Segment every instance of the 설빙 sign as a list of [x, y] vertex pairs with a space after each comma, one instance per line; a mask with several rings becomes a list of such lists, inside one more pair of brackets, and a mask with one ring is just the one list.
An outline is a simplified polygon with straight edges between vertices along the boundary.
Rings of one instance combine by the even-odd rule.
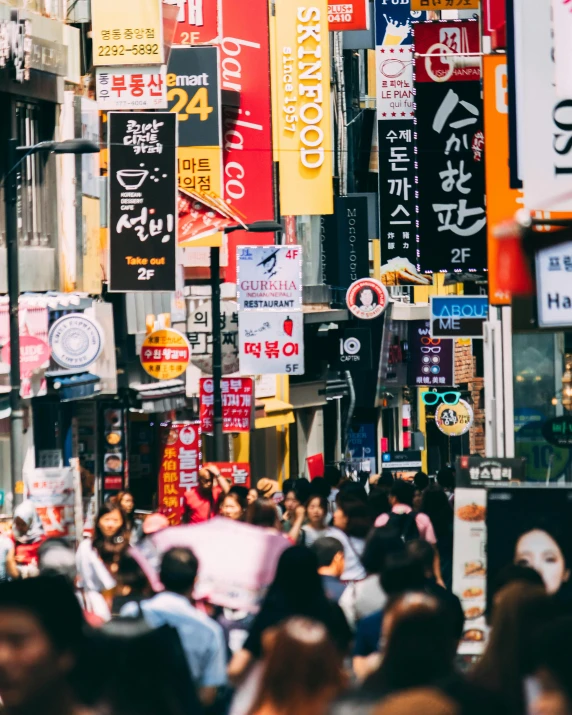
[[540, 327], [566, 327], [572, 325], [572, 242], [566, 242], [552, 247], [539, 250], [536, 254], [538, 321]]
[[542, 435], [547, 442], [552, 445], [558, 447], [568, 448], [572, 449], [572, 415], [563, 415], [546, 420], [542, 425]]
[[330, 31], [348, 31], [365, 30], [369, 29], [369, 0], [349, 0], [345, 2], [336, 2], [328, 4], [328, 22]]
[[51, 326], [48, 337], [52, 357], [57, 364], [66, 369], [84, 370], [94, 363], [102, 352], [104, 340], [102, 328], [96, 321], [82, 313], [71, 313], [60, 318]]
[[200, 427], [198, 423], [184, 422], [173, 422], [160, 426], [161, 454], [158, 491], [159, 511], [166, 515], [172, 525], [180, 524], [184, 508], [184, 493], [189, 489], [198, 485], [198, 472], [202, 460]]
[[237, 294], [239, 310], [243, 311], [254, 310], [283, 311], [293, 312], [302, 310], [302, 246], [238, 246], [237, 251]]
[[288, 313], [247, 311], [239, 313], [239, 345], [240, 373], [248, 375], [279, 374], [304, 375], [304, 345], [303, 312]]
[[385, 287], [379, 280], [366, 278], [355, 281], [349, 288], [346, 295], [346, 303], [349, 310], [356, 318], [370, 320], [379, 317], [386, 309], [389, 301], [389, 297]]
[[525, 469], [526, 463], [525, 459], [501, 458], [484, 458], [477, 456], [459, 456], [456, 460], [456, 487], [475, 487], [498, 486], [508, 483], [515, 482], [519, 483], [525, 481]]
[[185, 336], [178, 331], [170, 328], [165, 328], [153, 332], [146, 337], [141, 347], [141, 365], [148, 374], [159, 380], [168, 380], [180, 377], [187, 369], [190, 359], [190, 346]]
[[430, 300], [431, 322], [431, 338], [466, 338], [479, 339], [483, 337], [483, 324], [488, 318], [488, 298], [484, 296], [432, 296]]
[[435, 415], [435, 423], [440, 431], [450, 437], [456, 437], [464, 435], [472, 426], [474, 417], [472, 408], [467, 401], [461, 399], [456, 405], [450, 405], [442, 402], [437, 409]]
[[135, 110], [163, 109], [167, 108], [166, 89], [166, 69], [164, 65], [160, 67], [146, 67], [96, 68], [96, 78], [97, 108], [103, 111], [116, 110]]
[[[236, 378], [223, 378], [221, 382], [222, 401], [223, 431], [228, 433], [249, 432], [251, 428], [254, 403], [254, 384], [252, 378], [241, 377]], [[212, 378], [200, 378], [200, 412], [201, 432], [212, 434], [214, 427], [214, 386]]]
[[109, 290], [119, 292], [143, 291], [151, 292], [176, 290], [177, 194], [176, 187], [177, 116], [165, 112], [139, 112], [127, 113], [111, 112], [108, 117], [109, 165], [108, 193], [109, 219]]

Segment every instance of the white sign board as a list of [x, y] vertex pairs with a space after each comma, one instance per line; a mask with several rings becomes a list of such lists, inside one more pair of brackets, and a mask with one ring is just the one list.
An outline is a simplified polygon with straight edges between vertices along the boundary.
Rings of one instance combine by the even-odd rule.
[[280, 374], [303, 375], [304, 370], [303, 312], [295, 312], [288, 314], [276, 312], [275, 313], [251, 312], [239, 312], [239, 350], [240, 372], [245, 375]]
[[302, 311], [302, 247], [296, 246], [238, 246], [237, 251], [237, 294], [240, 311], [262, 310], [269, 311]]
[[572, 54], [569, 49], [572, 47], [572, 15], [569, 0], [552, 0], [552, 7], [554, 42], [555, 86], [557, 98], [566, 99], [572, 97]]
[[168, 106], [166, 94], [166, 66], [152, 66], [114, 67], [96, 68], [96, 81], [97, 103], [98, 108], [106, 111], [110, 110], [149, 109], [166, 109]]
[[414, 102], [413, 89], [413, 45], [399, 46], [399, 53], [396, 57], [395, 47], [383, 46], [376, 47], [375, 54], [376, 61], [377, 115], [378, 120], [412, 119], [414, 115], [413, 106]]
[[536, 259], [537, 279], [538, 322], [541, 327], [566, 327], [572, 325], [572, 242], [567, 242], [556, 246], [538, 251]]

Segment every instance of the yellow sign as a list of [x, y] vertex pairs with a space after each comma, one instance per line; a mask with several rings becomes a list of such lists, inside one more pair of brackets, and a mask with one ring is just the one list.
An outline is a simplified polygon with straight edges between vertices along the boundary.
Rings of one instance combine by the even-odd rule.
[[479, 9], [480, 5], [480, 0], [411, 0], [411, 4], [410, 9], [413, 11], [427, 11], [432, 10], [436, 11], [447, 10], [462, 10]]
[[464, 400], [460, 400], [456, 405], [450, 405], [442, 402], [437, 409], [435, 415], [435, 422], [439, 430], [448, 436], [452, 437], [461, 436], [468, 432], [473, 423], [473, 411], [471, 406]]
[[333, 213], [332, 144], [330, 110], [330, 60], [327, 0], [315, 0], [310, 7], [301, 0], [280, 0], [276, 5], [276, 26], [275, 43], [272, 49], [277, 64], [274, 78], [273, 95], [277, 97], [275, 104], [277, 130], [280, 186], [281, 215], [320, 215]]
[[161, 0], [138, 0], [134, 2], [111, 0], [92, 0], [91, 5], [92, 18], [93, 64], [97, 66], [128, 65], [147, 65], [162, 64], [164, 60], [163, 45], [162, 5]]
[[146, 337], [141, 348], [141, 365], [147, 373], [158, 380], [168, 380], [180, 377], [188, 367], [190, 359], [190, 346], [185, 336], [180, 332], [170, 328], [165, 328], [153, 332]]

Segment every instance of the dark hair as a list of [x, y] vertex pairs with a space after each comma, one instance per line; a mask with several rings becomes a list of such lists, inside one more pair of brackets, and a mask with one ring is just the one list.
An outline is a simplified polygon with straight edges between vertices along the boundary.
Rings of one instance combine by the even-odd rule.
[[533, 585], [544, 586], [544, 582], [540, 573], [533, 568], [516, 564], [510, 564], [499, 571], [493, 582], [492, 589], [492, 597], [507, 585], [518, 582], [527, 583]]
[[[96, 517], [92, 543], [94, 548], [102, 560], [106, 564], [117, 563], [121, 556], [129, 548], [128, 527], [125, 515], [122, 509], [111, 501], [106, 501], [100, 508]], [[119, 529], [115, 535], [111, 537], [105, 537], [101, 531], [99, 524], [102, 517], [115, 511], [121, 515], [122, 523]]]
[[319, 494], [310, 495], [305, 504], [306, 509], [308, 508], [311, 502], [317, 499], [319, 500], [320, 506], [326, 515], [328, 511], [328, 499], [323, 496]]
[[390, 554], [404, 551], [405, 545], [402, 539], [396, 536], [393, 530], [386, 527], [372, 529], [366, 543], [361, 559], [363, 566], [368, 574], [380, 574], [383, 570], [386, 559]]
[[373, 521], [368, 510], [367, 503], [351, 494], [340, 492], [336, 500], [337, 506], [347, 517], [348, 521], [345, 532], [349, 537], [364, 538], [367, 536], [373, 525]]
[[382, 470], [381, 474], [378, 481], [378, 486], [386, 487], [391, 488], [395, 480], [391, 471], [387, 470]]
[[422, 471], [418, 471], [415, 475], [413, 480], [415, 487], [421, 491], [424, 491], [429, 485], [429, 478], [427, 474]]
[[189, 549], [181, 547], [175, 547], [167, 551], [163, 556], [160, 568], [160, 579], [166, 590], [183, 595], [187, 594], [193, 587], [196, 579], [199, 564], [197, 559], [193, 552]]
[[124, 554], [121, 558], [118, 565], [118, 571], [116, 577], [118, 584], [130, 587], [130, 594], [145, 594], [153, 591], [150, 583], [145, 573], [137, 561], [131, 556]]
[[414, 559], [419, 562], [423, 570], [424, 574], [430, 573], [433, 578], [434, 576], [434, 565], [435, 551], [432, 545], [426, 541], [419, 539], [410, 541], [406, 545], [407, 553]]
[[326, 567], [331, 565], [337, 553], [344, 552], [343, 544], [337, 539], [333, 537], [321, 537], [316, 540], [309, 549], [317, 556], [318, 568]]
[[388, 596], [392, 596], [401, 594], [407, 591], [423, 591], [426, 581], [424, 572], [420, 562], [405, 551], [405, 550], [387, 554], [380, 579], [381, 585], [383, 589]]
[[248, 493], [250, 489], [248, 487], [237, 485], [232, 485], [228, 493], [237, 495], [237, 496], [240, 501], [243, 508], [245, 508], [247, 499]]
[[324, 479], [332, 489], [334, 488], [338, 488], [340, 482], [342, 478], [342, 474], [339, 468], [330, 465], [325, 467], [324, 474]]
[[282, 493], [285, 495], [290, 491], [294, 490], [294, 485], [297, 480], [292, 478], [291, 478], [284, 480], [282, 486]]
[[351, 480], [347, 480], [340, 485], [339, 491], [337, 499], [343, 495], [344, 496], [351, 497], [355, 499], [358, 499], [366, 503], [368, 499], [368, 495], [363, 486], [358, 483]]
[[259, 498], [250, 504], [247, 509], [246, 518], [246, 522], [253, 525], [270, 528], [275, 527], [278, 516], [277, 507], [271, 499]]
[[303, 478], [296, 481], [292, 491], [294, 491], [296, 498], [301, 504], [305, 504], [310, 496], [312, 491], [310, 482], [307, 479]]
[[454, 516], [453, 509], [445, 492], [442, 487], [434, 485], [424, 490], [421, 510], [429, 517], [433, 526], [437, 539], [450, 535], [452, 531]]
[[572, 702], [572, 680], [570, 676], [572, 669], [572, 652], [570, 645], [572, 638], [572, 615], [564, 615], [554, 619], [554, 621], [544, 626], [541, 630], [537, 630], [531, 639], [531, 643], [526, 664], [526, 673], [534, 673], [540, 669], [547, 670], [567, 699], [569, 709]]
[[436, 479], [438, 484], [444, 489], [451, 491], [454, 490], [456, 483], [456, 479], [454, 470], [451, 467], [445, 466], [438, 471]]
[[234, 499], [238, 506], [243, 510], [246, 508], [246, 498], [243, 498], [241, 494], [236, 492], [231, 489], [225, 494], [221, 495], [220, 502], [221, 508], [225, 499], [229, 497]]
[[[110, 501], [115, 504], [123, 512], [125, 520], [128, 530], [133, 530], [135, 523], [135, 500], [131, 491], [125, 490], [126, 491], [121, 491]], [[121, 505], [121, 502], [125, 496], [130, 496], [133, 501], [134, 507], [131, 513], [126, 512]]]
[[396, 498], [399, 503], [410, 506], [413, 506], [414, 488], [412, 484], [403, 480], [396, 480], [390, 490], [390, 495]]
[[324, 477], [315, 477], [310, 483], [310, 495], [314, 495], [321, 496], [327, 499], [330, 494], [331, 490], [330, 486]]
[[389, 493], [389, 489], [385, 487], [381, 487], [376, 485], [370, 489], [370, 491], [367, 502], [370, 515], [374, 520], [381, 514], [390, 512]]

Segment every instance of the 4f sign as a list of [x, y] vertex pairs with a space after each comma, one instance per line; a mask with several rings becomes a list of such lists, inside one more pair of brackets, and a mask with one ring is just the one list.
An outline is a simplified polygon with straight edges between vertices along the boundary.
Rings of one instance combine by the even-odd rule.
[[431, 314], [430, 326], [432, 338], [470, 338], [477, 339], [483, 337], [483, 323], [488, 317], [488, 298], [472, 296], [436, 296], [431, 298], [430, 310]]

